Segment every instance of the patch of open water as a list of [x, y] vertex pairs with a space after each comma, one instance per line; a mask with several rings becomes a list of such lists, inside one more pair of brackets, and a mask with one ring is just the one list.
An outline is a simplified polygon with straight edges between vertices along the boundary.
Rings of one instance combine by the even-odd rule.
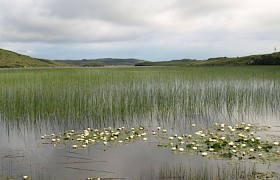
[[[54, 147], [51, 143], [45, 144], [45, 141], [41, 140], [41, 135], [54, 133], [63, 132], [64, 127], [57, 128], [42, 126], [39, 132], [34, 128], [29, 129], [24, 126], [15, 128], [8, 127], [2, 122], [0, 128], [0, 174], [4, 177], [12, 177], [15, 179], [21, 179], [25, 174], [34, 179], [85, 179], [88, 177], [94, 177], [122, 179], [160, 179], [160, 173], [163, 167], [167, 167], [171, 171], [176, 171], [176, 169], [171, 169], [179, 166], [187, 171], [198, 171], [205, 168], [210, 172], [215, 171], [221, 167], [229, 170], [241, 163], [245, 164], [245, 167], [249, 169], [253, 167], [258, 171], [263, 172], [280, 172], [279, 163], [272, 163], [266, 164], [247, 162], [241, 162], [237, 163], [231, 161], [210, 159], [197, 155], [173, 154], [169, 148], [157, 148], [158, 140], [153, 138], [146, 142], [140, 140], [133, 143], [111, 148], [101, 145], [90, 146], [86, 149], [81, 149], [75, 150], [70, 146], [58, 146]], [[195, 120], [185, 121], [174, 121], [166, 121], [161, 124], [171, 134], [176, 133], [180, 134], [192, 132], [191, 125]], [[262, 117], [260, 115], [247, 117], [258, 123], [265, 125], [271, 124], [273, 130], [272, 134], [279, 135], [279, 128], [273, 126], [279, 126], [279, 119], [274, 115]], [[151, 129], [155, 129], [159, 124], [157, 120], [156, 122], [144, 124]], [[208, 121], [201, 119], [196, 124]], [[138, 121], [130, 123], [133, 125], [139, 123]], [[238, 121], [231, 121], [232, 122], [227, 124], [234, 124]], [[201, 126], [205, 126], [210, 125], [206, 123]], [[180, 177], [180, 172], [176, 174]]]

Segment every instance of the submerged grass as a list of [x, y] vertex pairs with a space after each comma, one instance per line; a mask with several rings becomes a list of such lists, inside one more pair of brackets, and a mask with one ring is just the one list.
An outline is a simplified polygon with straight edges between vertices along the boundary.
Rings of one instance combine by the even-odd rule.
[[211, 167], [206, 165], [198, 168], [185, 167], [181, 165], [173, 166], [174, 167], [166, 166], [162, 166], [158, 174], [153, 171], [147, 174], [142, 174], [140, 179], [159, 179], [163, 180], [167, 179], [186, 180], [238, 180], [245, 179], [243, 180], [270, 179], [277, 179], [278, 175], [274, 172], [259, 172], [254, 164], [248, 165], [240, 163], [242, 164], [228, 165], [212, 165]]
[[178, 67], [130, 68], [101, 68], [81, 69], [77, 68], [69, 69], [32, 69], [0, 70], [0, 117], [5, 122], [10, 123], [41, 126], [41, 123], [59, 124], [68, 129], [80, 125], [96, 127], [130, 125], [157, 120], [157, 124], [171, 124], [180, 120], [189, 122], [202, 120], [202, 123], [211, 123], [220, 119], [231, 121], [237, 117], [243, 119], [252, 115], [279, 115], [280, 90], [280, 67], [192, 67], [182, 68]]

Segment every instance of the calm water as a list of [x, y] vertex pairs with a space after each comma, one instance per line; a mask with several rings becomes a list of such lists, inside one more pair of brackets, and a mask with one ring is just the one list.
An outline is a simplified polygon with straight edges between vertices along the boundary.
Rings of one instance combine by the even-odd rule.
[[[277, 126], [280, 126], [279, 102], [274, 99], [280, 98], [280, 93], [276, 90], [280, 86], [276, 80], [235, 80], [231, 81], [219, 79], [210, 81], [210, 85], [205, 81], [192, 82], [192, 86], [188, 86], [186, 82], [176, 78], [164, 83], [147, 83], [140, 92], [149, 92], [152, 97], [154, 91], [161, 89], [157, 94], [162, 93], [163, 97], [173, 92], [172, 99], [163, 99], [162, 102], [168, 102], [173, 104], [167, 105], [155, 104], [155, 108], [150, 110], [146, 113], [137, 114], [133, 116], [133, 110], [122, 118], [116, 118], [113, 122], [110, 116], [103, 116], [110, 118], [97, 121], [85, 118], [78, 122], [70, 118], [66, 121], [52, 120], [40, 118], [35, 122], [31, 120], [21, 121], [12, 121], [11, 114], [8, 121], [6, 114], [0, 114], [1, 119], [0, 130], [0, 163], [1, 167], [0, 174], [4, 177], [12, 177], [16, 179], [21, 179], [23, 175], [27, 175], [34, 179], [85, 179], [89, 177], [95, 177], [119, 179], [159, 179], [161, 171], [174, 171], [181, 168], [191, 173], [205, 169], [210, 172], [218, 172], [219, 167], [228, 172], [235, 167], [242, 165], [248, 169], [254, 168], [258, 171], [280, 171], [279, 164], [256, 164], [249, 162], [241, 162], [237, 163], [230, 161], [208, 159], [198, 155], [175, 155], [167, 148], [161, 148], [157, 147], [158, 140], [151, 138], [148, 142], [140, 141], [130, 144], [111, 148], [101, 145], [95, 145], [85, 149], [74, 150], [68, 146], [54, 146], [41, 139], [41, 135], [62, 132], [69, 129], [81, 130], [88, 127], [97, 128], [113, 127], [117, 128], [124, 126], [129, 128], [143, 125], [152, 131], [160, 126], [166, 129], [171, 134], [192, 133], [191, 124], [195, 123], [204, 126], [212, 126], [216, 122], [234, 125], [241, 122], [254, 123], [265, 125], [271, 124], [275, 131], [280, 130]], [[140, 86], [133, 84], [133, 92], [138, 91]], [[229, 93], [233, 93], [230, 100], [228, 99]], [[180, 101], [186, 96], [186, 102]], [[118, 90], [127, 88], [122, 86]], [[279, 131], [273, 134], [280, 135]], [[187, 105], [192, 107], [186, 109]], [[180, 172], [175, 175], [180, 176]], [[217, 95], [217, 101], [214, 100]]]

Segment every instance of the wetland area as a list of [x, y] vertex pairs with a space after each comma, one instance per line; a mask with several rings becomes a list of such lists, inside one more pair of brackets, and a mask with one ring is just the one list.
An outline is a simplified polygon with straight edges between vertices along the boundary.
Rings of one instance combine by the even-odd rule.
[[276, 179], [280, 179], [280, 66], [241, 66], [239, 67], [138, 67], [70, 68], [26, 69], [0, 69], [0, 75], [0, 179], [90, 179]]

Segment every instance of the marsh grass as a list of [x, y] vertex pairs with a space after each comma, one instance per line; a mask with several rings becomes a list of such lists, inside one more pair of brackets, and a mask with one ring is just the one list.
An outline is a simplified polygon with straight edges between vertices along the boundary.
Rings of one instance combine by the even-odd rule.
[[259, 172], [254, 164], [249, 165], [244, 163], [236, 164], [231, 165], [227, 164], [221, 164], [205, 165], [201, 165], [201, 167], [185, 167], [181, 165], [176, 165], [171, 167], [167, 165], [161, 167], [159, 171], [153, 169], [148, 173], [142, 174], [140, 179], [159, 179], [163, 180], [167, 179], [190, 180], [236, 180], [245, 179], [243, 180], [253, 179], [275, 179], [277, 178], [275, 173], [267, 172]]
[[41, 127], [42, 124], [50, 124], [61, 125], [66, 129], [79, 126], [93, 126], [97, 128], [107, 126], [113, 126], [141, 124], [150, 125], [152, 121], [164, 126], [178, 126], [178, 122], [191, 123], [195, 121], [205, 124], [211, 124], [215, 121], [226, 121], [243, 120], [249, 117], [269, 115], [276, 116], [279, 112], [280, 93], [279, 89], [280, 67], [194, 67], [182, 68], [178, 67], [168, 68], [159, 67], [151, 68], [100, 68], [81, 69], [77, 68], [69, 69], [32, 69], [0, 70], [0, 116], [3, 121], [10, 124], [19, 124], [27, 126]]

